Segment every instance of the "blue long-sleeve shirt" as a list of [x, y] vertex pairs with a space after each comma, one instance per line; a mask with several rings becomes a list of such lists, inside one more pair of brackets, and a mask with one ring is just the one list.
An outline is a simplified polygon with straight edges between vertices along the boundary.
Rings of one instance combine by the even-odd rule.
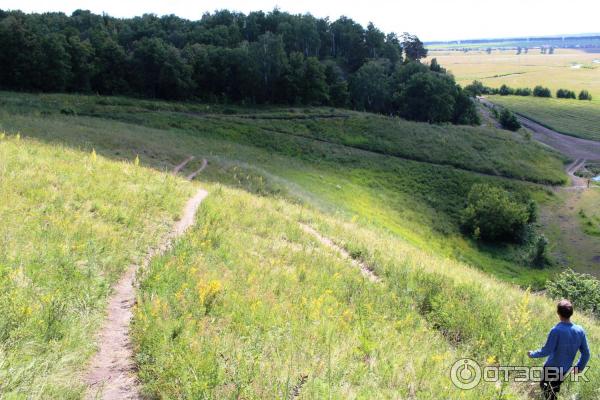
[[531, 353], [531, 358], [538, 358], [549, 357], [544, 365], [546, 367], [555, 367], [562, 368], [563, 373], [566, 374], [572, 366], [572, 365], [578, 350], [581, 354], [576, 367], [581, 371], [585, 368], [590, 357], [590, 354], [585, 333], [581, 326], [565, 322], [561, 322], [552, 328], [548, 336], [546, 344], [542, 348]]

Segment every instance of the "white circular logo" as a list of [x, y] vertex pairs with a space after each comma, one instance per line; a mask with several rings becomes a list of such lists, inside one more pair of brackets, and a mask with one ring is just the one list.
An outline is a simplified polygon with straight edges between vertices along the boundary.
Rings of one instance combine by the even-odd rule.
[[453, 384], [459, 389], [468, 390], [475, 388], [480, 383], [482, 376], [481, 368], [477, 362], [471, 359], [460, 359], [454, 363], [451, 369], [451, 379]]

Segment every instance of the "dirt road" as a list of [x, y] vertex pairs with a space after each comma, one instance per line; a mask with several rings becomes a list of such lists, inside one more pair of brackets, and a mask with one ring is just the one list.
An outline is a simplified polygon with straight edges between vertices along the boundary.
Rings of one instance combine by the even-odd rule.
[[[595, 160], [600, 160], [600, 142], [578, 138], [560, 133], [539, 124], [521, 115], [516, 115], [521, 125], [532, 131], [534, 139], [555, 149], [574, 160], [580, 159]], [[480, 96], [479, 101], [491, 107], [496, 107], [492, 102]]]

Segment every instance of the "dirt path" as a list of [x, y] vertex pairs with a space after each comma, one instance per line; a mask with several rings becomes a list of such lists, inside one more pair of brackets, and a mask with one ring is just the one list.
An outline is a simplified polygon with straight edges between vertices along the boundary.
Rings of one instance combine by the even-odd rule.
[[489, 108], [482, 102], [478, 103], [478, 107], [481, 117], [481, 125], [484, 126], [494, 127], [495, 128], [502, 129], [501, 124], [493, 117]]
[[600, 160], [600, 142], [578, 138], [562, 134], [541, 125], [522, 116], [518, 115], [519, 122], [525, 127], [532, 131], [535, 139], [557, 150], [573, 159], [577, 159]]
[[300, 223], [302, 230], [312, 235], [320, 242], [327, 247], [334, 250], [344, 258], [349, 260], [353, 265], [359, 268], [364, 277], [373, 282], [380, 282], [381, 279], [374, 272], [366, 263], [359, 261], [352, 257], [348, 251], [337, 245], [330, 239], [323, 236], [317, 231], [308, 225]]
[[207, 160], [203, 158], [202, 162], [201, 167], [197, 170], [187, 176], [188, 181], [189, 180], [192, 180], [200, 173], [205, 169], [208, 164]]
[[[526, 128], [532, 131], [534, 139], [555, 149], [572, 159], [600, 160], [600, 142], [583, 139], [559, 133], [521, 115], [517, 114], [518, 121]], [[498, 106], [481, 96], [478, 101], [493, 108]]]
[[173, 169], [172, 174], [175, 175], [179, 173], [188, 163], [194, 159], [194, 156], [189, 156], [189, 157], [179, 164]]
[[[129, 326], [133, 315], [132, 310], [135, 303], [135, 275], [138, 270], [147, 268], [153, 257], [163, 254], [170, 249], [174, 240], [185, 232], [194, 222], [195, 215], [200, 204], [208, 193], [201, 188], [185, 205], [181, 219], [174, 225], [172, 229], [156, 248], [151, 248], [143, 259], [140, 265], [131, 265], [114, 288], [108, 304], [106, 321], [98, 337], [98, 351], [93, 358], [84, 376], [84, 382], [89, 386], [85, 395], [85, 399], [140, 399], [138, 380], [135, 373], [135, 366], [131, 339], [129, 335]], [[190, 161], [185, 161], [181, 166]]]
[[574, 174], [585, 165], [586, 159], [577, 159], [567, 167], [566, 172], [570, 176], [571, 180], [571, 189], [587, 189], [587, 179], [580, 177]]

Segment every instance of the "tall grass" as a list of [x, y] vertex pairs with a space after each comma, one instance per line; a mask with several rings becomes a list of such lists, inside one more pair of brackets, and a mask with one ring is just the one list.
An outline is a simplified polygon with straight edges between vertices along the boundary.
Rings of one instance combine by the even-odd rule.
[[111, 285], [130, 264], [138, 259], [170, 226], [191, 190], [188, 184], [173, 177], [125, 162], [116, 162], [61, 146], [44, 144], [9, 133], [0, 140], [0, 398], [79, 398], [82, 388], [76, 378], [94, 350], [94, 333], [103, 317], [103, 310]]
[[[541, 152], [532, 159], [526, 154], [536, 154], [538, 146], [491, 131], [460, 132], [459, 128], [445, 132], [446, 127], [435, 127], [354, 113], [346, 125], [338, 126], [327, 117], [326, 133], [314, 132], [319, 137], [327, 136], [327, 142], [304, 137], [311, 119], [295, 119], [292, 125], [281, 125], [300, 134], [275, 133], [264, 129], [259, 119], [239, 118], [242, 113], [225, 115], [212, 108], [210, 114], [201, 110], [201, 105], [153, 102], [129, 99], [86, 96], [9, 94], [4, 100], [4, 105], [0, 110], [5, 112], [0, 125], [10, 129], [22, 129], [26, 134], [45, 141], [62, 143], [91, 152], [95, 148], [98, 153], [111, 158], [133, 160], [138, 154], [142, 164], [159, 169], [170, 168], [191, 154], [209, 159], [209, 166], [202, 174], [202, 179], [246, 188], [256, 193], [273, 194], [318, 205], [327, 212], [343, 212], [384, 227], [423, 247], [433, 246], [439, 252], [454, 258], [465, 259], [482, 269], [508, 280], [526, 285], [542, 286], [551, 270], [532, 270], [526, 265], [528, 249], [518, 246], [486, 246], [464, 239], [458, 229], [458, 217], [464, 206], [464, 200], [472, 184], [486, 182], [501, 186], [515, 193], [529, 193], [542, 203], [550, 197], [542, 187], [518, 180], [480, 174], [440, 164], [439, 154], [449, 157], [451, 150], [464, 143], [467, 149], [461, 154], [476, 166], [483, 157], [479, 153], [497, 145], [508, 148], [523, 148], [523, 157], [504, 157], [509, 164], [549, 181], [565, 179], [561, 159], [548, 152]], [[372, 143], [391, 143], [404, 151], [426, 154], [436, 147], [429, 162], [419, 162], [339, 144], [346, 128], [354, 135], [371, 138]], [[298, 110], [267, 107], [257, 110], [256, 116], [283, 116], [306, 116], [329, 110], [316, 109]], [[63, 116], [54, 110], [64, 104], [95, 117]], [[418, 150], [425, 138], [432, 138], [432, 143]], [[198, 166], [191, 163], [185, 172], [191, 172]], [[400, 139], [394, 139], [396, 123]], [[453, 132], [457, 132], [457, 138], [451, 138]]]
[[293, 398], [410, 398], [437, 399], [446, 396], [477, 399], [494, 397], [497, 388], [487, 386], [462, 394], [451, 383], [449, 373], [451, 364], [466, 353], [455, 347], [421, 315], [417, 304], [406, 294], [393, 290], [399, 283], [391, 280], [379, 284], [366, 280], [353, 265], [300, 229], [294, 217], [303, 211], [285, 201], [258, 197], [240, 191], [213, 186], [199, 213], [196, 227], [177, 243], [173, 251], [154, 261], [143, 281], [135, 313], [134, 334], [140, 376], [146, 396], [161, 398], [244, 398], [248, 399]]
[[[467, 265], [412, 248], [384, 232], [373, 229], [364, 229], [353, 223], [308, 213], [304, 211], [299, 218], [310, 221], [324, 233], [336, 239], [339, 244], [368, 263], [381, 276], [395, 284], [396, 294], [408, 293], [430, 326], [442, 333], [449, 342], [463, 349], [482, 363], [492, 359], [502, 365], [540, 365], [540, 360], [529, 360], [526, 355], [527, 350], [539, 348], [545, 343], [546, 335], [553, 325], [558, 322], [555, 310], [555, 303], [542, 295], [536, 295], [499, 281], [474, 269]], [[566, 392], [584, 399], [600, 398], [598, 383], [600, 376], [597, 357], [592, 357], [588, 374], [589, 382], [566, 385]], [[600, 330], [595, 318], [578, 312], [573, 319], [586, 329], [593, 355], [599, 351]]]

